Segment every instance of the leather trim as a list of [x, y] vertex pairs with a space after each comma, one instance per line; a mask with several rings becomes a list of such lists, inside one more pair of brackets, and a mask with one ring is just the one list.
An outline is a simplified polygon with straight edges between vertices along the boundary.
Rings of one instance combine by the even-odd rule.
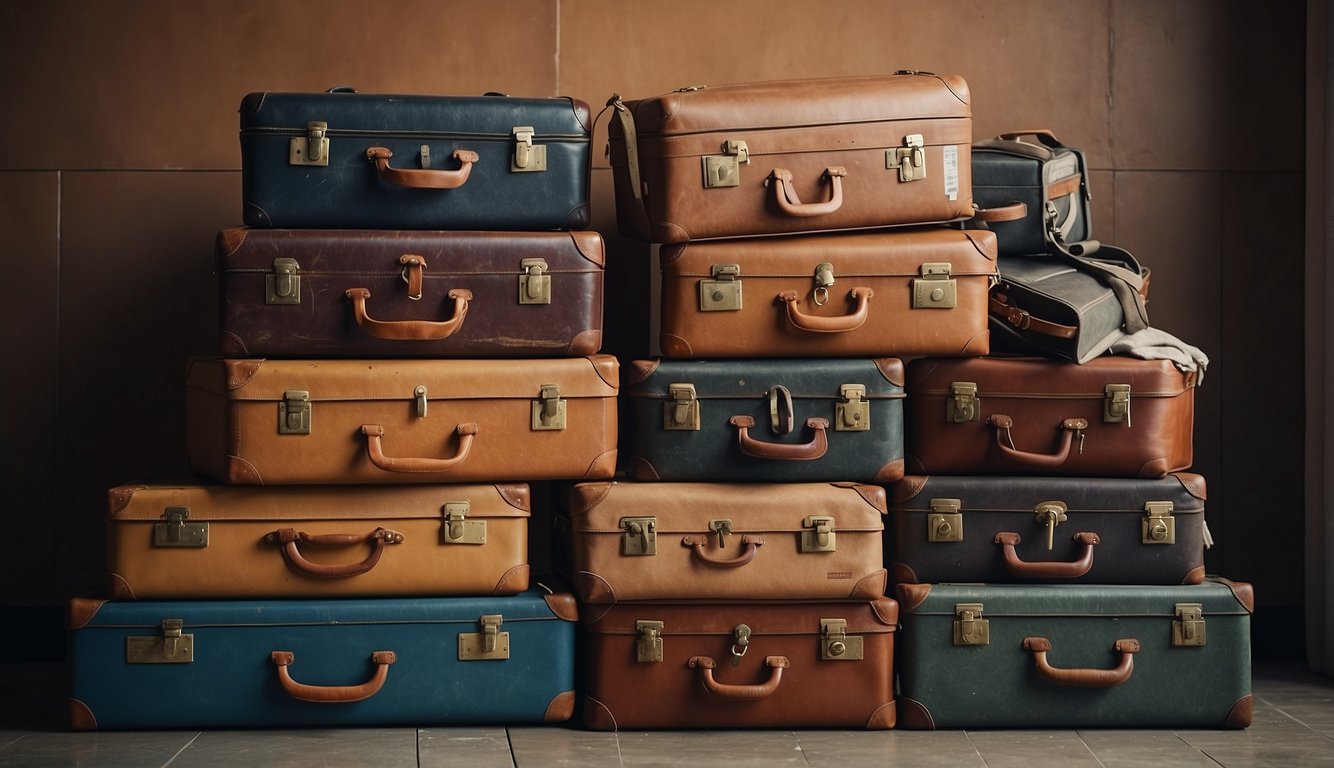
[[126, 580], [119, 574], [111, 572], [108, 576], [109, 591], [113, 599], [120, 600], [133, 600], [137, 599], [132, 588]]
[[220, 334], [219, 345], [221, 354], [228, 356], [249, 356], [249, 351], [243, 339], [236, 334], [230, 331], [224, 331]]
[[614, 717], [608, 707], [601, 702], [585, 694], [582, 698], [583, 719], [585, 726], [593, 730], [610, 731], [617, 731], [617, 725]]
[[584, 602], [599, 604], [614, 604], [616, 600], [614, 588], [602, 576], [586, 571], [577, 571], [574, 575], [577, 590]]
[[561, 592], [546, 595], [544, 599], [550, 609], [557, 618], [565, 621], [574, 622], [578, 620], [578, 603], [572, 594]]
[[147, 486], [139, 485], [120, 485], [107, 490], [108, 506], [108, 516], [113, 518], [125, 509], [131, 502], [136, 492], [144, 490]]
[[612, 395], [618, 390], [619, 370], [619, 363], [616, 357], [603, 354], [585, 356], [599, 377], [613, 390]]
[[882, 623], [889, 627], [891, 633], [895, 631], [898, 625], [899, 605], [898, 601], [888, 596], [883, 596], [869, 602], [871, 609]]
[[902, 477], [905, 473], [904, 459], [900, 458], [886, 463], [877, 473], [874, 478], [876, 482], [885, 483], [891, 483], [896, 481]]
[[1168, 472], [1181, 467], [1174, 467], [1170, 466], [1168, 460], [1162, 456], [1145, 462], [1139, 469], [1138, 477], [1147, 478], [1152, 478], [1165, 477]]
[[887, 514], [884, 488], [878, 485], [860, 484], [854, 484], [849, 487], [861, 496], [866, 503], [876, 509], [883, 516]]
[[1225, 585], [1232, 591], [1234, 596], [1247, 612], [1253, 614], [1255, 600], [1253, 587], [1250, 583], [1242, 582], [1235, 582], [1221, 578], [1217, 578], [1217, 581]]
[[682, 243], [666, 244], [661, 245], [659, 249], [659, 264], [660, 268], [666, 268], [671, 266], [682, 257], [691, 244], [687, 242]]
[[530, 565], [525, 563], [508, 569], [501, 577], [493, 590], [493, 594], [502, 595], [516, 594], [528, 588], [530, 577]]
[[865, 726], [867, 730], [886, 730], [891, 729], [895, 726], [896, 716], [896, 702], [890, 701], [879, 706], [868, 720]]
[[678, 242], [687, 241], [692, 239], [688, 230], [676, 224], [669, 222], [660, 222], [655, 225], [654, 231], [658, 233], [665, 233], [660, 238], [660, 242]]
[[970, 90], [965, 79], [961, 76], [957, 75], [930, 75], [937, 79], [962, 103], [966, 105], [970, 105]]
[[905, 563], [891, 561], [888, 565], [888, 569], [892, 579], [892, 583], [896, 585], [911, 584], [915, 584], [920, 582], [920, 580], [911, 566]]
[[260, 358], [255, 359], [226, 359], [222, 361], [226, 390], [233, 391], [242, 388], [257, 374], [264, 360]]
[[1205, 566], [1199, 565], [1189, 570], [1182, 579], [1182, 584], [1197, 585], [1203, 582], [1206, 573]]
[[982, 230], [963, 230], [963, 234], [968, 238], [980, 255], [993, 262], [997, 261], [998, 249], [994, 232]]
[[250, 462], [240, 457], [229, 455], [224, 457], [225, 468], [224, 473], [226, 482], [230, 484], [251, 485], [263, 485], [263, 479], [257, 468]]
[[567, 356], [584, 356], [593, 354], [598, 352], [602, 343], [602, 331], [597, 329], [589, 329], [580, 332], [573, 337], [566, 349]]
[[860, 579], [854, 586], [848, 596], [849, 599], [876, 599], [884, 596], [888, 575], [886, 569], [880, 569]]
[[660, 333], [659, 344], [664, 355], [674, 358], [690, 358], [694, 356], [691, 346], [685, 339], [675, 335], [667, 333]]
[[243, 218], [246, 222], [257, 223], [266, 227], [272, 227], [272, 221], [270, 216], [265, 210], [253, 203], [248, 201], [243, 201], [243, 207], [244, 209]]
[[594, 127], [591, 121], [594, 119], [589, 104], [581, 99], [570, 97], [566, 97], [570, 101], [572, 109], [576, 118], [584, 128], [587, 131], [591, 133]]
[[583, 477], [589, 479], [609, 479], [615, 475], [618, 452], [617, 449], [611, 449], [597, 457], [590, 464]]
[[913, 611], [925, 601], [929, 595], [932, 585], [927, 583], [899, 583], [896, 588], [901, 609], [907, 612]]
[[70, 600], [67, 615], [67, 629], [72, 630], [81, 629], [89, 624], [106, 601], [105, 600], [75, 597]]
[[585, 259], [601, 268], [605, 268], [605, 253], [604, 244], [600, 234], [595, 231], [572, 231], [568, 233], [572, 240], [575, 247]]
[[899, 697], [897, 702], [903, 710], [903, 717], [898, 719], [896, 725], [900, 728], [916, 730], [935, 730], [934, 721], [930, 713], [922, 703], [909, 698]]
[[576, 701], [576, 695], [574, 691], [570, 690], [561, 693], [554, 697], [548, 705], [544, 713], [543, 722], [562, 722], [570, 720], [573, 715]]
[[986, 356], [990, 351], [990, 330], [985, 328], [971, 338], [959, 352], [959, 356], [964, 357], [977, 357]]
[[95, 716], [88, 705], [81, 700], [70, 697], [68, 705], [69, 726], [73, 730], [96, 730], [98, 726]]
[[890, 490], [890, 500], [896, 504], [903, 503], [917, 496], [925, 488], [930, 476], [916, 475], [906, 475], [895, 483]]
[[1230, 709], [1222, 725], [1227, 728], [1239, 729], [1248, 727], [1252, 724], [1253, 710], [1253, 695], [1248, 693], [1236, 701]]
[[590, 223], [589, 205], [585, 204], [580, 204], [569, 211], [562, 222], [560, 229], [571, 230], [576, 230], [585, 229]]
[[614, 481], [577, 483], [571, 490], [569, 514], [572, 520], [578, 515], [585, 514], [592, 510], [605, 500], [611, 489], [617, 483]]
[[1203, 501], [1207, 500], [1207, 485], [1204, 477], [1195, 473], [1187, 472], [1174, 472], [1171, 476], [1178, 480], [1181, 484], [1184, 490], [1193, 496]]
[[888, 358], [878, 358], [873, 361], [882, 376], [891, 384], [898, 387], [903, 387], [905, 384], [905, 371], [901, 358], [890, 357]]
[[494, 486], [501, 498], [512, 507], [531, 514], [531, 487], [525, 483], [515, 483], [513, 484], [498, 484]]
[[252, 92], [243, 97], [239, 110], [242, 113], [253, 113], [259, 110], [267, 96], [267, 92]]
[[651, 462], [639, 456], [634, 456], [631, 460], [631, 473], [636, 480], [653, 481], [661, 480], [661, 477]]
[[661, 363], [660, 359], [653, 359], [651, 360], [634, 360], [628, 365], [629, 370], [625, 383], [628, 386], [641, 384], [647, 379], [657, 370]]
[[249, 232], [249, 228], [245, 227], [232, 227], [220, 231], [217, 237], [217, 247], [219, 254], [226, 256], [230, 256], [236, 253], [243, 244]]

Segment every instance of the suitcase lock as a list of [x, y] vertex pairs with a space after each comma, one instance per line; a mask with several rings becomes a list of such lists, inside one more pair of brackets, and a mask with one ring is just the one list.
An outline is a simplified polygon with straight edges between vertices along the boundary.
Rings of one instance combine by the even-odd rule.
[[193, 634], [183, 634], [183, 619], [164, 619], [160, 624], [161, 635], [155, 636], [132, 636], [126, 638], [126, 664], [177, 664], [193, 662]]
[[733, 667], [739, 666], [741, 659], [747, 652], [750, 640], [751, 630], [746, 624], [739, 624], [734, 629], [734, 641], [730, 649], [730, 662]]
[[967, 603], [965, 604], [956, 604], [955, 609], [956, 619], [953, 623], [953, 645], [989, 645], [989, 620], [982, 618], [983, 603]]
[[930, 512], [927, 523], [928, 542], [955, 542], [963, 540], [963, 531], [960, 499], [942, 499], [930, 499]]
[[652, 556], [656, 554], [656, 517], [626, 517], [619, 520], [618, 527], [623, 530], [622, 549], [622, 554], [626, 556]]
[[209, 542], [209, 525], [208, 521], [194, 522], [186, 522], [190, 514], [189, 506], [168, 506], [164, 512], [165, 522], [155, 523], [153, 546], [158, 547], [185, 547], [198, 548], [207, 547]]
[[299, 263], [294, 259], [286, 257], [273, 259], [271, 274], [266, 275], [266, 305], [293, 305], [300, 304], [301, 282]]
[[836, 660], [853, 661], [862, 660], [864, 655], [862, 636], [847, 636], [847, 620], [839, 618], [829, 619], [822, 618], [820, 622], [821, 628], [821, 660]]
[[470, 502], [447, 502], [444, 507], [442, 535], [443, 543], [450, 544], [459, 544], [482, 545], [486, 544], [487, 520], [466, 520], [467, 515], [470, 511]]
[[912, 280], [913, 298], [912, 308], [922, 308], [953, 309], [957, 307], [957, 282], [952, 276], [952, 263], [948, 262], [923, 263], [919, 269], [919, 278]]
[[533, 143], [534, 131], [532, 126], [521, 126], [512, 128], [512, 134], [515, 139], [515, 151], [512, 159], [511, 172], [541, 172], [547, 170], [547, 146]]
[[327, 167], [329, 163], [329, 139], [327, 134], [328, 128], [327, 122], [321, 121], [311, 121], [307, 123], [305, 136], [294, 137], [289, 140], [289, 165]]
[[564, 430], [566, 426], [567, 401], [560, 398], [559, 386], [554, 384], [543, 384], [540, 388], [539, 398], [531, 402], [531, 430], [538, 431]]
[[722, 146], [722, 154], [702, 156], [703, 188], [722, 188], [739, 186], [739, 163], [750, 164], [748, 146], [744, 140], [727, 140]]
[[305, 390], [285, 390], [282, 401], [279, 402], [278, 427], [278, 434], [310, 435], [311, 431], [312, 409], [309, 392]]
[[787, 388], [781, 385], [775, 385], [767, 391], [765, 396], [769, 402], [770, 426], [772, 433], [776, 435], [786, 435], [791, 433], [794, 421], [794, 408], [791, 393]]
[[504, 619], [499, 613], [494, 615], [482, 615], [478, 621], [482, 628], [482, 632], [458, 633], [458, 661], [505, 660], [510, 659], [510, 633], [499, 631]]
[[700, 430], [700, 410], [695, 388], [693, 384], [685, 383], [670, 383], [668, 389], [669, 398], [664, 402], [664, 420], [663, 429], [668, 430], [696, 431]]
[[742, 283], [740, 279], [740, 266], [736, 264], [715, 264], [710, 266], [710, 279], [699, 281], [699, 306], [701, 312], [718, 311], [737, 311], [742, 309]]
[[868, 431], [870, 427], [870, 402], [864, 399], [866, 395], [866, 386], [859, 384], [841, 384], [840, 389], [841, 401], [836, 406], [835, 431]]
[[663, 658], [663, 642], [662, 633], [664, 622], [655, 620], [638, 620], [634, 626], [638, 635], [636, 643], [636, 654], [637, 662], [642, 663], [662, 662]]
[[1172, 645], [1176, 647], [1197, 647], [1206, 645], [1205, 621], [1201, 603], [1181, 603], [1174, 606], [1175, 619], [1172, 623]]
[[980, 414], [977, 383], [972, 382], [952, 382], [950, 388], [950, 395], [946, 400], [947, 411], [946, 416], [947, 421], [954, 423], [961, 423], [979, 420]]
[[808, 516], [803, 519], [800, 550], [802, 553], [815, 552], [836, 552], [836, 533], [834, 529], [835, 522], [833, 516]]
[[1142, 520], [1142, 544], [1175, 544], [1175, 520], [1173, 516], [1174, 506], [1170, 501], [1150, 501], [1145, 503], [1145, 516]]
[[1058, 501], [1041, 502], [1035, 509], [1035, 522], [1045, 526], [1047, 534], [1047, 550], [1052, 551], [1054, 544], [1054, 532], [1057, 525], [1068, 520], [1068, 508], [1065, 503]]
[[920, 134], [911, 134], [904, 137], [902, 147], [886, 149], [886, 168], [898, 168], [900, 182], [911, 182], [926, 178], [926, 171], [924, 149], [924, 137]]
[[548, 264], [544, 259], [538, 258], [521, 259], [521, 267], [522, 273], [519, 277], [519, 305], [551, 304], [551, 277]]
[[1105, 388], [1104, 411], [1103, 418], [1104, 422], [1114, 423], [1124, 421], [1127, 427], [1131, 427], [1131, 384], [1108, 384]]

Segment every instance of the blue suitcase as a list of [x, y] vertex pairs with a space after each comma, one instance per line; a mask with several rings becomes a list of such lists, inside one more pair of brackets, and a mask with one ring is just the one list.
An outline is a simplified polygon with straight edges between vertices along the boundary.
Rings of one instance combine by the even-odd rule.
[[576, 604], [572, 595], [531, 590], [512, 597], [290, 601], [108, 602], [75, 598], [70, 605], [71, 726], [76, 729], [196, 728], [394, 725], [551, 722], [570, 719], [574, 703], [573, 666]]

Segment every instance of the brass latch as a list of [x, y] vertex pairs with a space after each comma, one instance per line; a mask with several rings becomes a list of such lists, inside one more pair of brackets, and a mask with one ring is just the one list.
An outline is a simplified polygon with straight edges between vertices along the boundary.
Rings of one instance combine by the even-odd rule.
[[836, 406], [835, 431], [866, 431], [870, 429], [870, 404], [868, 400], [863, 399], [866, 394], [866, 386], [859, 384], [841, 384], [840, 389], [841, 401]]
[[670, 383], [668, 389], [669, 399], [664, 402], [663, 425], [665, 430], [675, 430], [696, 431], [700, 430], [700, 410], [695, 388], [693, 384], [685, 383]]
[[953, 309], [957, 303], [957, 282], [952, 276], [952, 264], [947, 262], [923, 263], [919, 269], [920, 277], [912, 281], [913, 289], [913, 308], [930, 308]]
[[924, 137], [919, 134], [910, 134], [903, 139], [903, 147], [886, 149], [886, 168], [898, 168], [900, 182], [909, 182], [924, 179], [926, 174], [924, 147]]
[[482, 628], [482, 632], [462, 633], [458, 634], [458, 660], [463, 661], [492, 660], [507, 660], [510, 656], [510, 632], [500, 632], [500, 627], [503, 622], [503, 616], [499, 614], [480, 616], [479, 621]]
[[652, 556], [656, 554], [656, 517], [629, 517], [621, 518], [618, 525], [623, 531], [623, 539], [622, 554], [628, 556]]
[[126, 664], [172, 664], [191, 663], [193, 659], [193, 634], [183, 634], [183, 619], [163, 619], [160, 624], [160, 636], [132, 636], [126, 638]]
[[487, 525], [486, 520], [466, 520], [467, 515], [470, 511], [470, 502], [449, 502], [444, 505], [442, 533], [442, 544], [469, 544], [482, 545], [486, 543]]
[[1131, 426], [1131, 416], [1130, 412], [1131, 400], [1131, 384], [1108, 384], [1105, 388], [1104, 411], [1103, 418], [1104, 422], [1125, 422], [1128, 428]]
[[419, 384], [414, 388], [413, 393], [416, 409], [416, 416], [419, 418], [425, 418], [428, 411], [427, 387], [423, 384]]
[[930, 507], [931, 511], [928, 515], [927, 524], [928, 542], [955, 542], [963, 540], [963, 533], [961, 507], [961, 499], [930, 499]]
[[1068, 508], [1065, 503], [1058, 501], [1041, 502], [1035, 509], [1035, 522], [1045, 526], [1047, 534], [1047, 550], [1052, 551], [1054, 544], [1054, 532], [1056, 527], [1068, 519]]
[[955, 609], [956, 618], [953, 624], [953, 645], [989, 645], [989, 620], [982, 618], [983, 604], [979, 603], [968, 603], [966, 604], [956, 604]]
[[744, 140], [728, 140], [723, 143], [721, 155], [707, 155], [702, 157], [703, 183], [704, 188], [735, 187], [739, 185], [739, 163], [750, 164], [748, 145]]
[[770, 429], [774, 435], [786, 435], [791, 433], [794, 423], [794, 411], [793, 400], [789, 389], [781, 385], [775, 385], [766, 390], [765, 397], [769, 403], [770, 423]]
[[817, 306], [822, 306], [827, 303], [829, 296], [828, 288], [835, 284], [836, 280], [832, 263], [824, 262], [816, 266], [813, 280], [812, 299]]
[[289, 165], [295, 165], [328, 167], [329, 161], [329, 139], [327, 135], [327, 122], [321, 121], [311, 121], [307, 123], [305, 136], [291, 138], [289, 142]]
[[1174, 606], [1175, 619], [1172, 624], [1172, 646], [1177, 647], [1196, 647], [1206, 645], [1206, 627], [1201, 603], [1179, 603]]
[[721, 550], [725, 545], [725, 537], [733, 533], [732, 522], [730, 519], [718, 519], [709, 521], [709, 529], [717, 535], [718, 546]]
[[847, 621], [841, 618], [827, 619], [822, 618], [820, 622], [821, 628], [821, 660], [862, 660], [864, 656], [862, 636], [847, 636]]
[[733, 311], [742, 309], [742, 283], [740, 279], [740, 266], [736, 264], [713, 264], [710, 269], [711, 279], [699, 281], [699, 303], [701, 311]]
[[300, 304], [301, 282], [299, 263], [294, 259], [283, 257], [274, 259], [272, 266], [272, 274], [266, 275], [266, 305], [293, 305]]
[[1175, 520], [1173, 516], [1174, 508], [1173, 502], [1167, 501], [1150, 501], [1145, 503], [1145, 516], [1142, 520], [1142, 544], [1175, 544]]
[[512, 158], [511, 171], [516, 172], [538, 172], [547, 170], [547, 146], [540, 144], [533, 144], [534, 130], [532, 126], [520, 126], [512, 129], [512, 134], [515, 139], [515, 151]]
[[422, 144], [419, 148], [419, 161], [422, 169], [430, 169], [431, 165], [430, 150], [428, 144]]
[[311, 433], [312, 409], [309, 392], [305, 390], [286, 390], [279, 404], [278, 425], [278, 434], [285, 434], [306, 435]]
[[563, 430], [566, 426], [567, 401], [560, 398], [559, 386], [554, 384], [545, 384], [540, 387], [539, 398], [531, 402], [531, 429], [535, 431]]
[[157, 547], [179, 547], [200, 548], [209, 546], [209, 523], [205, 521], [188, 523], [190, 511], [188, 506], [170, 506], [165, 508], [164, 515], [166, 522], [155, 523], [153, 545]]
[[548, 271], [549, 267], [547, 262], [540, 258], [521, 259], [521, 271], [518, 281], [519, 293], [519, 305], [551, 304], [551, 276]]
[[740, 624], [735, 627], [733, 632], [734, 640], [730, 650], [730, 662], [733, 667], [739, 666], [741, 660], [748, 650], [751, 635], [752, 631], [748, 625], [744, 624]]
[[662, 631], [664, 625], [662, 621], [652, 620], [637, 620], [635, 626], [638, 637], [636, 643], [636, 653], [637, 661], [641, 663], [661, 662], [663, 658], [663, 644]]
[[946, 420], [955, 423], [961, 423], [978, 420], [980, 412], [977, 384], [972, 382], [952, 382], [950, 392], [946, 400]]
[[803, 530], [801, 536], [800, 552], [804, 553], [811, 552], [836, 552], [836, 533], [834, 529], [835, 522], [833, 516], [807, 516], [802, 523]]

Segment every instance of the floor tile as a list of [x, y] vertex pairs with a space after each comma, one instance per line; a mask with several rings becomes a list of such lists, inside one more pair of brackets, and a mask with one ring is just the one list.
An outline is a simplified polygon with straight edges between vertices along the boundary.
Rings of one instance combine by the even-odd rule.
[[966, 768], [987, 766], [965, 731], [949, 731], [882, 731], [860, 732], [832, 731], [797, 731], [795, 736], [807, 761], [811, 766], [886, 765], [912, 766], [916, 768]]
[[29, 733], [0, 749], [0, 768], [18, 767], [29, 768], [66, 768], [70, 766], [86, 766], [98, 768], [142, 768], [146, 766], [165, 766], [193, 740], [198, 736], [198, 732], [186, 731], [182, 732], [93, 732], [79, 733], [45, 732]]
[[506, 729], [502, 726], [491, 727], [423, 728], [417, 733], [418, 765], [422, 768], [440, 768], [457, 766], [461, 768], [514, 768], [509, 741]]
[[1217, 765], [1199, 750], [1189, 745], [1172, 732], [1159, 730], [1086, 730], [1077, 733], [1103, 768], [1139, 768], [1150, 764], [1156, 768], [1210, 768]]
[[363, 768], [370, 766], [389, 768], [417, 765], [417, 731], [413, 728], [387, 729], [318, 729], [255, 731], [210, 731], [201, 734], [170, 764], [171, 768], [197, 768], [245, 766], [249, 768], [274, 768], [315, 764], [323, 768]]
[[989, 768], [1031, 768], [1038, 765], [1058, 765], [1064, 768], [1093, 768], [1099, 765], [1098, 761], [1076, 732], [1067, 730], [1047, 731], [996, 730], [992, 731], [969, 731], [968, 736]]
[[508, 730], [515, 768], [534, 768], [546, 766], [578, 766], [582, 768], [617, 768], [622, 764], [618, 734], [611, 732], [598, 732], [582, 730], [575, 727], [525, 726], [510, 726]]
[[621, 731], [619, 735], [622, 764], [626, 766], [671, 765], [690, 766], [697, 768], [708, 766], [731, 766], [807, 765], [794, 733], [787, 731], [665, 731], [657, 732]]

